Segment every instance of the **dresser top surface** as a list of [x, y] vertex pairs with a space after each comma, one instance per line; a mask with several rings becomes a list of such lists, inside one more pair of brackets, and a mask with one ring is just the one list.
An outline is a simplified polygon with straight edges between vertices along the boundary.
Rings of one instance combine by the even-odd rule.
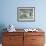
[[[43, 30], [33, 31], [28, 31], [26, 32], [24, 29], [15, 29], [17, 30], [13, 33], [18, 32], [23, 32], [27, 33], [27, 32], [32, 33], [36, 33], [37, 31], [37, 33], [44, 32]], [[10, 33], [12, 33], [11, 31]], [[7, 32], [8, 34], [8, 31]]]

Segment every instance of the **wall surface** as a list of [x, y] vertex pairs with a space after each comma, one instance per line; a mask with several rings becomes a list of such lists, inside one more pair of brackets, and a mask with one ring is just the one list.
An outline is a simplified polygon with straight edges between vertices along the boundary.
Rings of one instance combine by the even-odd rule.
[[[20, 29], [27, 28], [35, 28], [39, 27], [43, 29], [44, 29], [45, 33], [46, 31], [46, 7], [45, 3], [46, 5], [46, 0], [0, 0], [0, 32], [2, 28], [6, 27], [10, 24], [12, 24], [16, 27], [14, 28], [22, 28]], [[35, 22], [18, 22], [17, 19], [17, 7], [35, 7]]]
[[[33, 27], [34, 28], [39, 27], [46, 28], [46, 8], [45, 3], [46, 5], [46, 0], [0, 0], [0, 9], [1, 7], [0, 12], [0, 26], [4, 27], [5, 26], [10, 25], [8, 24], [12, 24], [17, 28], [23, 28], [21, 29], [25, 28], [27, 28], [31, 27], [29, 28]], [[17, 19], [17, 7], [35, 7], [35, 22], [18, 22]]]

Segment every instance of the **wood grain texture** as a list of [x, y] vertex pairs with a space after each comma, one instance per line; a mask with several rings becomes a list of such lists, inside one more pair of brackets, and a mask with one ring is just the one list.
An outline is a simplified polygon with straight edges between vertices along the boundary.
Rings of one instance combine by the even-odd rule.
[[6, 33], [8, 32], [4, 33], [3, 40], [3, 46], [23, 46], [23, 33], [18, 33], [14, 32], [16, 33], [10, 33], [12, 32], [8, 33]]
[[44, 40], [45, 42], [44, 37], [45, 35], [44, 34], [46, 33], [42, 32], [3, 32], [3, 40], [2, 45], [5, 46], [44, 46]]
[[24, 46], [44, 46], [44, 32], [26, 32], [28, 33], [24, 33]]

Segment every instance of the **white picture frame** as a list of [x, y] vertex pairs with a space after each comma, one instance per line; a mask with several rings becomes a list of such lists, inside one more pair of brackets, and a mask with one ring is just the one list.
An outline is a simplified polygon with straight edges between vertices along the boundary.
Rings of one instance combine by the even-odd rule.
[[35, 20], [35, 7], [18, 7], [17, 10], [17, 21], [24, 22], [34, 22]]

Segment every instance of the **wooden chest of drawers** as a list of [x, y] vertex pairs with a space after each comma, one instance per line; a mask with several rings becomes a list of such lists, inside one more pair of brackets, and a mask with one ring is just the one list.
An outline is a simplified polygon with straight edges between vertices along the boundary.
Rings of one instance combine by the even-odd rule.
[[3, 46], [44, 46], [44, 32], [4, 32], [3, 35], [3, 43], [2, 41]]

